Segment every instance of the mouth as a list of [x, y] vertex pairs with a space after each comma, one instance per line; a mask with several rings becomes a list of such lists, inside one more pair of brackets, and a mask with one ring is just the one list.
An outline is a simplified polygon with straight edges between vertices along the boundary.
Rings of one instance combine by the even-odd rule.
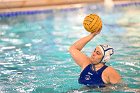
[[92, 54], [91, 59], [94, 59], [94, 56]]

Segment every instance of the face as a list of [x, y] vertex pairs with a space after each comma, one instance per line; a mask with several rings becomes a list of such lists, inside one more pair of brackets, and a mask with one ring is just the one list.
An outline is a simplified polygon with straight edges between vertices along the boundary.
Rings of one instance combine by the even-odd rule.
[[96, 47], [94, 51], [92, 53], [90, 58], [92, 62], [92, 63], [96, 64], [100, 62], [103, 56], [103, 55], [100, 48], [98, 47]]

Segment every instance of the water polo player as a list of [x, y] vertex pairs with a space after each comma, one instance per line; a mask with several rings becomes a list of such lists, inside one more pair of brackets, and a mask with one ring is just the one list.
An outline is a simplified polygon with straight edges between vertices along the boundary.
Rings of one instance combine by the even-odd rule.
[[91, 32], [90, 34], [84, 37], [77, 41], [71, 46], [70, 45], [69, 51], [72, 57], [79, 66], [81, 67], [82, 71], [78, 80], [80, 84], [83, 84], [87, 86], [96, 86], [101, 87], [106, 85], [107, 84], [115, 84], [120, 83], [121, 79], [121, 77], [117, 71], [112, 67], [110, 66], [108, 66], [104, 63], [109, 62], [109, 61], [114, 52], [114, 49], [110, 46], [105, 44], [103, 45], [98, 45], [92, 53], [90, 57], [89, 57], [83, 53], [81, 51], [86, 44], [91, 40], [98, 34], [100, 33], [99, 29], [98, 31]]

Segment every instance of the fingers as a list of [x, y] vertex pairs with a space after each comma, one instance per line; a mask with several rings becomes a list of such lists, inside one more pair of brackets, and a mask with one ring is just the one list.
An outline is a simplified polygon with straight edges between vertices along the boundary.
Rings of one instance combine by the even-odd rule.
[[97, 31], [95, 32], [91, 32], [91, 34], [96, 34], [94, 35], [100, 34], [101, 31]]

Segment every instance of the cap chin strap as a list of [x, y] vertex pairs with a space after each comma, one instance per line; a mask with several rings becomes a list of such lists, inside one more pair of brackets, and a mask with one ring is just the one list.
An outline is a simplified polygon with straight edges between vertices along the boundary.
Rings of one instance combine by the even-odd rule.
[[100, 63], [102, 62], [100, 62], [96, 64], [92, 64], [92, 66], [95, 72], [96, 72], [96, 68], [95, 65], [98, 65]]

